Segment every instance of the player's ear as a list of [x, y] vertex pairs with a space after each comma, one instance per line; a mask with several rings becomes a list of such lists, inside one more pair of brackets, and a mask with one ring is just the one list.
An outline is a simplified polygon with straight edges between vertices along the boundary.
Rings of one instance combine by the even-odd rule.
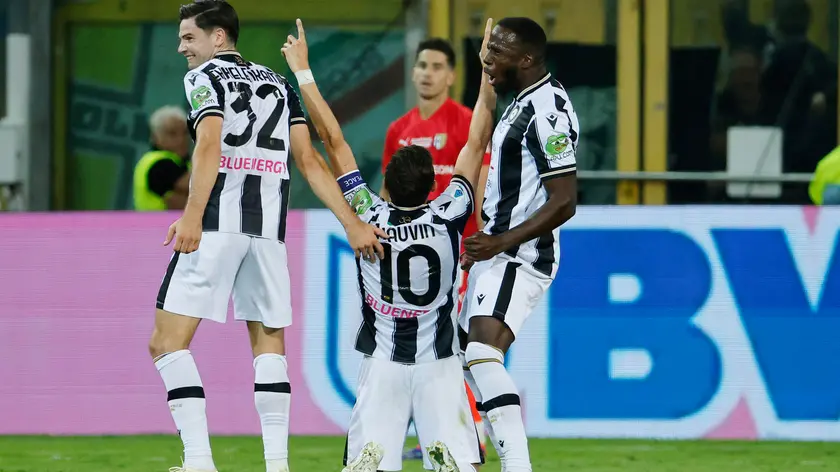
[[225, 30], [221, 28], [215, 28], [213, 32], [214, 45], [217, 47], [222, 47], [226, 45], [227, 36]]
[[446, 79], [446, 83], [447, 87], [451, 87], [454, 85], [455, 81], [455, 73], [454, 69], [450, 68], [449, 67]]
[[525, 69], [529, 68], [533, 66], [535, 62], [534, 60], [534, 56], [529, 52], [525, 52], [522, 56], [520, 62], [520, 68]]

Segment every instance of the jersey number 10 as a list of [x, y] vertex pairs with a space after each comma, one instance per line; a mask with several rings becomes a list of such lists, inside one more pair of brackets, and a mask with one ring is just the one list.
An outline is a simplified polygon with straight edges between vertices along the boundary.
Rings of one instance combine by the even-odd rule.
[[[284, 140], [271, 137], [280, 119], [285, 103], [285, 99], [279, 89], [271, 84], [263, 84], [256, 89], [256, 96], [263, 100], [272, 94], [277, 100], [276, 105], [266, 121], [257, 134], [256, 147], [276, 151], [282, 151], [286, 149]], [[254, 95], [249, 84], [244, 82], [228, 82], [228, 89], [231, 93], [238, 92], [238, 97], [231, 104], [232, 110], [238, 114], [247, 111], [248, 124], [243, 132], [238, 135], [231, 132], [224, 137], [225, 144], [234, 147], [243, 146], [252, 138], [253, 130], [257, 117], [251, 106], [251, 100]]]
[[[431, 304], [438, 296], [441, 286], [441, 264], [440, 257], [433, 248], [420, 244], [414, 244], [399, 252], [396, 259], [396, 267], [397, 271], [396, 284], [398, 291], [404, 300], [412, 306], [421, 307]], [[390, 243], [382, 243], [385, 256], [380, 262], [380, 276], [382, 284], [382, 300], [393, 301], [394, 289], [394, 283], [392, 271], [392, 249]], [[422, 257], [428, 265], [428, 287], [425, 293], [417, 295], [411, 288], [412, 280], [410, 266], [410, 260], [416, 257]]]

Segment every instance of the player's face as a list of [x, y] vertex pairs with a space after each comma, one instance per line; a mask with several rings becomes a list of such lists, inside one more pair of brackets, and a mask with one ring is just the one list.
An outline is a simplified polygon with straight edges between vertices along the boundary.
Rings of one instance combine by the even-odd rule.
[[488, 42], [488, 50], [484, 60], [484, 71], [489, 75], [490, 83], [498, 94], [504, 94], [519, 89], [519, 72], [521, 63], [525, 58], [521, 47], [514, 33], [503, 27], [495, 26]]
[[447, 56], [442, 52], [434, 50], [423, 50], [418, 55], [413, 72], [413, 82], [419, 95], [424, 99], [431, 99], [448, 93], [449, 88], [454, 82], [454, 72], [447, 62]]
[[198, 27], [197, 27], [193, 18], [189, 18], [181, 21], [179, 31], [180, 42], [178, 52], [186, 57], [188, 62], [188, 68], [192, 69], [211, 59], [224, 46], [225, 38], [224, 30], [217, 28], [209, 33]]

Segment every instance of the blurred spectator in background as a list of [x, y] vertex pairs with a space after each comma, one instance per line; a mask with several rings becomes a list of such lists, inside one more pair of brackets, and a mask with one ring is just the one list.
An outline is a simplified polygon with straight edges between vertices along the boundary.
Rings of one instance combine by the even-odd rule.
[[[755, 49], [745, 45], [730, 50], [729, 71], [724, 88], [716, 98], [711, 130], [712, 132], [710, 147], [711, 159], [709, 171], [725, 171], [727, 167], [727, 137], [728, 129], [733, 126], [757, 126], [763, 124], [760, 116], [762, 63], [761, 56]], [[725, 192], [726, 182], [708, 182], [709, 202], [722, 202], [728, 199]]]
[[180, 108], [173, 106], [164, 106], [153, 113], [149, 120], [151, 150], [140, 159], [135, 168], [134, 177], [134, 203], [136, 211], [155, 211], [183, 209], [186, 204], [189, 190], [189, 138], [186, 113]]
[[[383, 154], [382, 169], [383, 175], [393, 155], [401, 146], [417, 145], [427, 148], [432, 155], [435, 173], [435, 187], [429, 195], [429, 201], [437, 198], [449, 185], [459, 153], [466, 143], [468, 137], [472, 111], [450, 98], [450, 89], [455, 80], [456, 55], [452, 46], [447, 40], [432, 37], [420, 43], [416, 53], [412, 79], [417, 95], [417, 105], [391, 124], [387, 130]], [[489, 152], [485, 157], [475, 194], [478, 209], [481, 208], [490, 160]], [[468, 222], [463, 235], [464, 240], [484, 225], [480, 218], [481, 211], [477, 210], [473, 218]], [[475, 401], [467, 386], [475, 422], [480, 432], [482, 447], [484, 435], [480, 416], [474, 405]], [[422, 450], [418, 447], [406, 453], [405, 459], [422, 459]], [[459, 300], [463, 298], [466, 288], [466, 272], [462, 272]], [[383, 188], [379, 194], [389, 201], [387, 188]]]
[[818, 205], [840, 205], [840, 147], [837, 147], [830, 153], [821, 160], [817, 166], [813, 179], [809, 187], [809, 192], [812, 202]]
[[[783, 172], [813, 172], [818, 161], [836, 145], [836, 117], [828, 111], [835, 110], [837, 101], [837, 67], [826, 53], [808, 39], [808, 30], [811, 23], [811, 9], [806, 0], [775, 0], [773, 23], [767, 26], [750, 24], [744, 2], [733, 0], [724, 3], [724, 26], [729, 47], [730, 81], [718, 102], [725, 105], [715, 118], [718, 133], [722, 123], [780, 127], [783, 131]], [[807, 197], [800, 187], [785, 186], [782, 200], [788, 203], [806, 203]], [[754, 88], [755, 68], [758, 63], [761, 71], [758, 92]], [[721, 146], [719, 136], [716, 143], [713, 137], [713, 152], [719, 158]]]

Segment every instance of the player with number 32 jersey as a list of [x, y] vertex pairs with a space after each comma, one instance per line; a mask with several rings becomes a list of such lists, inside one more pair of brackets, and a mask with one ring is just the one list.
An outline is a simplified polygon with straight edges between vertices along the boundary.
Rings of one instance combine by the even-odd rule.
[[204, 118], [215, 115], [224, 117], [219, 174], [204, 215], [204, 229], [253, 235], [283, 241], [285, 233], [289, 191], [289, 133], [292, 125], [306, 122], [298, 97], [285, 79], [264, 66], [248, 63], [236, 52], [218, 55], [199, 68], [187, 74], [184, 81], [187, 96], [192, 108], [189, 119], [190, 129], [192, 133]]
[[190, 107], [189, 128], [195, 143], [188, 201], [181, 217], [171, 225], [164, 245], [174, 241], [174, 250], [157, 294], [154, 328], [148, 348], [166, 389], [169, 408], [184, 447], [184, 464], [169, 471], [184, 472], [216, 472], [209, 439], [205, 394], [198, 368], [189, 347], [202, 319], [225, 323], [232, 294], [235, 319], [246, 321], [253, 356], [255, 408], [262, 428], [266, 472], [289, 472], [288, 442], [291, 388], [285, 354], [284, 329], [292, 324], [291, 287], [285, 241], [288, 210], [290, 155], [315, 193], [343, 224], [353, 251], [370, 259], [383, 248], [376, 238], [386, 233], [361, 221], [347, 205], [336, 182], [313, 147], [298, 97], [284, 78], [265, 67], [245, 60], [236, 50], [240, 24], [235, 9], [224, 0], [202, 1], [181, 5], [178, 50], [186, 59], [190, 70], [184, 77], [185, 94]]

